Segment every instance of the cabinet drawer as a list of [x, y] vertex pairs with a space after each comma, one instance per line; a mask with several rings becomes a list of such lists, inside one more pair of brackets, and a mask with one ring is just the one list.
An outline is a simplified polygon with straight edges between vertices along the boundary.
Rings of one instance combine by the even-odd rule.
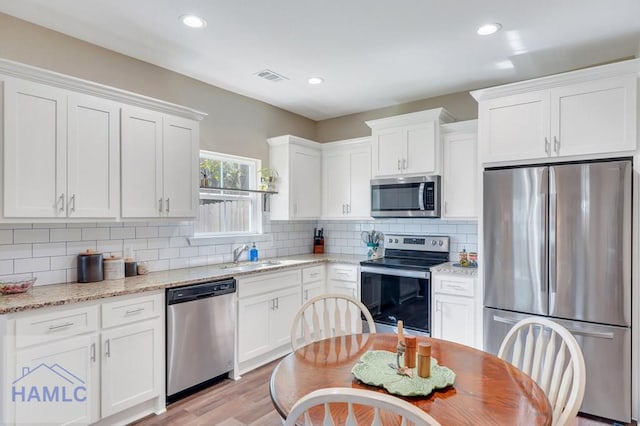
[[328, 278], [334, 280], [345, 281], [358, 282], [358, 265], [329, 264], [328, 267]]
[[322, 281], [325, 279], [325, 268], [323, 264], [319, 266], [310, 267], [302, 269], [302, 281], [304, 284], [313, 282]]
[[130, 297], [116, 301], [102, 304], [101, 308], [102, 320], [102, 327], [107, 328], [140, 321], [156, 317], [162, 314], [163, 302], [161, 293], [155, 295], [130, 298]]
[[434, 292], [440, 294], [446, 294], [466, 296], [473, 297], [475, 292], [475, 278], [461, 278], [456, 276], [447, 275], [441, 276], [434, 277]]
[[238, 294], [238, 298], [242, 298], [255, 295], [272, 292], [293, 286], [300, 286], [302, 278], [300, 269], [290, 270], [291, 271], [263, 274], [261, 274], [247, 278], [239, 278], [237, 288]]
[[98, 330], [98, 307], [94, 305], [82, 308], [74, 309], [57, 309], [53, 312], [42, 314], [31, 315], [16, 319], [16, 347], [18, 348], [60, 339], [61, 338], [86, 333], [93, 332]]

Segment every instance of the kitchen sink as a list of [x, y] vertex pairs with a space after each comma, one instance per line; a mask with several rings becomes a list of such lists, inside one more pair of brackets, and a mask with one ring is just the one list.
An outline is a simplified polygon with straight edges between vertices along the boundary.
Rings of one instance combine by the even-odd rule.
[[258, 269], [263, 268], [280, 265], [282, 264], [282, 262], [273, 260], [273, 261], [256, 262], [252, 262], [236, 264], [231, 264], [223, 265], [219, 268], [227, 271], [235, 271], [237, 272], [250, 271]]

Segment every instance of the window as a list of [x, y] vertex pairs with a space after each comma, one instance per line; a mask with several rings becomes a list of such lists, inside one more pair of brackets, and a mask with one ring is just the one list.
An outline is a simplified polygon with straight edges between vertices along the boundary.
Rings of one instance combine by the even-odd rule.
[[195, 224], [195, 236], [212, 236], [236, 234], [255, 234], [261, 232], [261, 194], [250, 191], [256, 189], [257, 173], [261, 164], [260, 160], [223, 154], [201, 150], [200, 155], [200, 200], [198, 220]]

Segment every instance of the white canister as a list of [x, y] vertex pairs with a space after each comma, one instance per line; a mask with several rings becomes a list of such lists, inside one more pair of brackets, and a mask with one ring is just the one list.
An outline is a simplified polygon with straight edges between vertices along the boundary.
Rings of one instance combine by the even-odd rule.
[[104, 279], [108, 280], [125, 279], [124, 260], [121, 258], [116, 256], [112, 256], [104, 259], [103, 266]]

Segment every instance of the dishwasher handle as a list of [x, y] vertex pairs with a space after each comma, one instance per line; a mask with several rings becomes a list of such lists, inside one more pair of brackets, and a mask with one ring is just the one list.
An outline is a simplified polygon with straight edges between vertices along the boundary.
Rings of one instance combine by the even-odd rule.
[[236, 292], [236, 279], [227, 279], [219, 281], [208, 282], [167, 289], [166, 303], [169, 305], [188, 302], [200, 299], [225, 295], [226, 294], [231, 294]]

